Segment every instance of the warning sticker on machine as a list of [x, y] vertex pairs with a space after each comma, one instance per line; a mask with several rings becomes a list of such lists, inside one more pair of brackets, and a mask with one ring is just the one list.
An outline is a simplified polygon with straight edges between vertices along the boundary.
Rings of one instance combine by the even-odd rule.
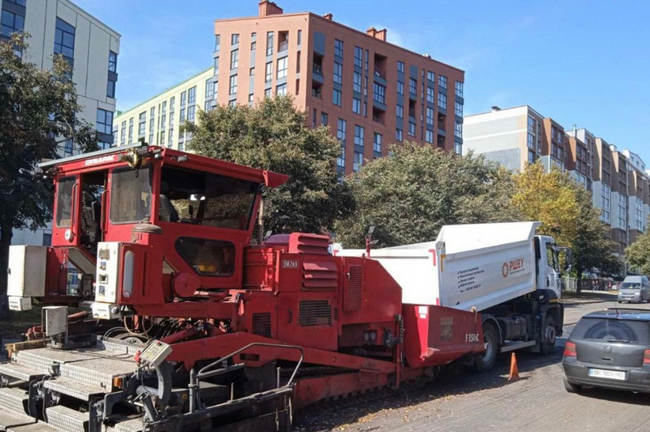
[[481, 283], [476, 280], [478, 276], [484, 273], [484, 270], [479, 267], [474, 267], [467, 269], [457, 271], [457, 276], [458, 290], [462, 293], [476, 289], [480, 287]]

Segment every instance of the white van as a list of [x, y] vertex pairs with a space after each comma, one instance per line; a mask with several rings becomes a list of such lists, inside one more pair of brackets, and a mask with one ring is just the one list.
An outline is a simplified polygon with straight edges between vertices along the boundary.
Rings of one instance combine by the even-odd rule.
[[619, 286], [618, 301], [619, 303], [624, 302], [641, 302], [645, 303], [650, 301], [650, 283], [647, 277], [643, 275], [636, 275], [632, 276], [627, 276]]

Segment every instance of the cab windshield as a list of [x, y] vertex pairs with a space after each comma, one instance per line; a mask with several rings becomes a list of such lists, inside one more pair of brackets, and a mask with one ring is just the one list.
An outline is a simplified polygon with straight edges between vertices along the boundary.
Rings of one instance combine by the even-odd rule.
[[210, 173], [167, 167], [162, 168], [161, 182], [159, 219], [163, 222], [185, 223], [240, 230], [248, 229], [258, 187], [257, 183], [242, 180]]
[[555, 249], [552, 244], [546, 244], [547, 259], [548, 265], [552, 267], [555, 271], [560, 272], [559, 265], [558, 253]]
[[151, 169], [147, 167], [136, 169], [126, 168], [116, 169], [112, 172], [111, 181], [110, 214], [110, 219], [112, 223], [132, 223], [145, 222], [150, 220], [151, 198]]

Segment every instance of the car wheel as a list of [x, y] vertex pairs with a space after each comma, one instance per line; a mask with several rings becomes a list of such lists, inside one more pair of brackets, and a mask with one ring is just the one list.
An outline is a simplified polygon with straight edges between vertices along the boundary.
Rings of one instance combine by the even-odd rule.
[[568, 381], [566, 377], [563, 378], [563, 379], [565, 390], [570, 393], [579, 393], [581, 390], [581, 386], [576, 384], [573, 384]]
[[478, 371], [486, 371], [492, 369], [496, 363], [500, 342], [498, 331], [492, 324], [484, 324], [483, 331], [485, 349], [484, 353], [476, 356], [475, 361], [475, 369]]

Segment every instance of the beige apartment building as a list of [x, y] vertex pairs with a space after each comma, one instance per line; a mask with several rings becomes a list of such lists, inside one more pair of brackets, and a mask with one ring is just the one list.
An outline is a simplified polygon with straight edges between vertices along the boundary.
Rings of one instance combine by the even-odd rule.
[[473, 152], [483, 154], [486, 158], [514, 171], [521, 171], [528, 164], [539, 160], [548, 171], [553, 167], [567, 171], [578, 183], [591, 192], [593, 206], [600, 211], [601, 220], [610, 227], [611, 237], [617, 245], [619, 255], [646, 230], [646, 222], [650, 212], [650, 177], [646, 171], [646, 166], [639, 156], [628, 150], [619, 151], [616, 147], [584, 128], [567, 130], [558, 122], [541, 114], [528, 105], [504, 109], [495, 106], [488, 112], [465, 116], [464, 126], [464, 153]]
[[[113, 145], [112, 131], [116, 100], [115, 90], [118, 79], [117, 64], [120, 47], [120, 34], [109, 26], [68, 0], [0, 0], [2, 19], [0, 30], [0, 40], [7, 40], [12, 33], [19, 32], [29, 33], [31, 37], [26, 42], [30, 45], [22, 52], [16, 52], [24, 61], [32, 63], [43, 70], [52, 69], [54, 55], [61, 55], [71, 66], [71, 78], [76, 86], [79, 104], [83, 107], [78, 117], [96, 126], [101, 147], [108, 147]], [[50, 245], [51, 229], [33, 231], [25, 229], [13, 231], [12, 243], [17, 244]], [[60, 139], [60, 156], [67, 156], [76, 153], [78, 149], [72, 140]]]
[[165, 146], [185, 150], [187, 142], [191, 139], [191, 133], [180, 130], [180, 124], [186, 121], [195, 122], [198, 109], [207, 110], [212, 108], [214, 97], [214, 69], [210, 67], [138, 105], [127, 110], [118, 112], [114, 124], [115, 144], [121, 146], [135, 144], [142, 141], [152, 145]]

